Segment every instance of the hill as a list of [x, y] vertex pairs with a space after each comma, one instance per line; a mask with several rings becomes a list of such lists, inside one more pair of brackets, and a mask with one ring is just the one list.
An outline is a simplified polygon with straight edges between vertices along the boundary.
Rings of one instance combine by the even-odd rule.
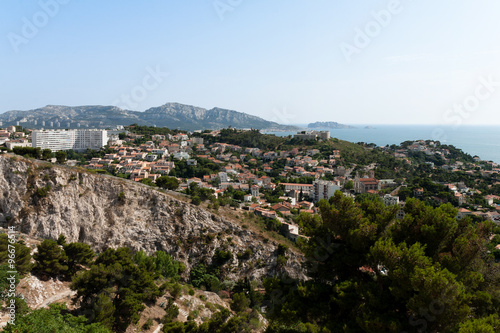
[[[114, 177], [94, 174], [84, 169], [55, 166], [14, 156], [2, 155], [0, 159], [0, 200], [0, 227], [15, 226], [18, 231], [30, 237], [56, 239], [63, 233], [69, 242], [77, 241], [87, 243], [98, 252], [107, 248], [127, 247], [135, 251], [143, 250], [148, 253], [163, 250], [185, 264], [187, 271], [200, 262], [209, 262], [217, 250], [223, 245], [233, 254], [225, 272], [227, 278], [237, 280], [246, 276], [257, 277], [278, 274], [276, 249], [278, 244], [253, 231], [243, 228], [239, 222], [222, 217], [144, 185]], [[291, 276], [301, 277], [300, 254], [287, 262], [285, 269]], [[235, 254], [251, 249], [254, 257], [245, 261], [238, 259]], [[267, 264], [263, 267], [256, 265], [259, 260]], [[226, 238], [234, 240], [227, 243]]]

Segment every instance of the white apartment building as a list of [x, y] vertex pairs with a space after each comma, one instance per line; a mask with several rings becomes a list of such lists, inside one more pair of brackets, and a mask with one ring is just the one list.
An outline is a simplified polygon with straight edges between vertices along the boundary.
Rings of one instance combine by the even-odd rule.
[[340, 190], [340, 186], [339, 186], [333, 182], [324, 180], [317, 180], [313, 182], [313, 191], [314, 195], [313, 199], [315, 203], [316, 202], [322, 199], [326, 199], [327, 200], [334, 195], [337, 190]]
[[311, 184], [307, 184], [289, 183], [281, 183], [285, 188], [285, 192], [288, 192], [292, 190], [299, 191], [297, 192], [303, 191], [303, 194], [309, 195], [313, 189], [313, 185]]
[[32, 147], [39, 147], [43, 149], [50, 149], [53, 151], [67, 150], [84, 151], [88, 149], [98, 150], [107, 145], [108, 141], [107, 130], [91, 129], [83, 129], [81, 130], [38, 130], [32, 132]]
[[397, 196], [393, 196], [389, 194], [385, 194], [387, 195], [384, 195], [383, 200], [385, 206], [389, 206], [398, 205], [399, 203], [399, 197]]

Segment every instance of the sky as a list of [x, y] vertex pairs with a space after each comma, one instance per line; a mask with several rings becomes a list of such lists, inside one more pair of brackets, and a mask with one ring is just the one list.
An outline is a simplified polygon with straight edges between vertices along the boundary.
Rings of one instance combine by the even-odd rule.
[[317, 121], [333, 121], [349, 124], [393, 124], [500, 125], [500, 2], [493, 0], [463, 1], [399, 0], [320, 0], [308, 1], [220, 0], [162, 1], [100, 0], [2, 0], [0, 6], [0, 111], [27, 110], [49, 105], [114, 105], [127, 109], [142, 111], [172, 101], [206, 108], [219, 107], [240, 111], [284, 124], [302, 124]]

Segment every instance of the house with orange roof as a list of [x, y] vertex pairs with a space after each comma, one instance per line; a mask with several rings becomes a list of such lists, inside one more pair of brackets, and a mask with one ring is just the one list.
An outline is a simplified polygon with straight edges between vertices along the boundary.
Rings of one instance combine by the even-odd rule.
[[459, 220], [465, 217], [466, 216], [470, 215], [473, 213], [469, 210], [464, 208], [459, 208], [457, 218]]

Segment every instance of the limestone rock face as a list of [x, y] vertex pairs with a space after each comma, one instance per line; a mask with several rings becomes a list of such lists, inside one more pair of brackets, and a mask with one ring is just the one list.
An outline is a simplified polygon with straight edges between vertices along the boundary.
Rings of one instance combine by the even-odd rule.
[[[285, 267], [277, 267], [277, 243], [270, 241], [266, 242], [262, 236], [243, 228], [238, 224], [220, 217], [204, 209], [182, 201], [145, 185], [109, 176], [92, 174], [83, 169], [62, 167], [3, 154], [0, 158], [0, 226], [5, 227], [15, 225], [17, 230], [31, 237], [56, 239], [60, 234], [64, 234], [69, 242], [86, 242], [98, 252], [108, 247], [128, 247], [135, 251], [143, 250], [149, 253], [159, 250], [163, 250], [185, 264], [188, 272], [196, 264], [202, 262], [209, 264], [216, 251], [223, 247], [231, 252], [232, 258], [225, 266], [227, 279], [236, 279], [246, 276], [255, 278], [286, 272], [293, 277], [304, 277], [301, 266], [302, 256], [291, 253]], [[253, 252], [250, 259], [238, 259], [236, 255], [249, 249]]]

